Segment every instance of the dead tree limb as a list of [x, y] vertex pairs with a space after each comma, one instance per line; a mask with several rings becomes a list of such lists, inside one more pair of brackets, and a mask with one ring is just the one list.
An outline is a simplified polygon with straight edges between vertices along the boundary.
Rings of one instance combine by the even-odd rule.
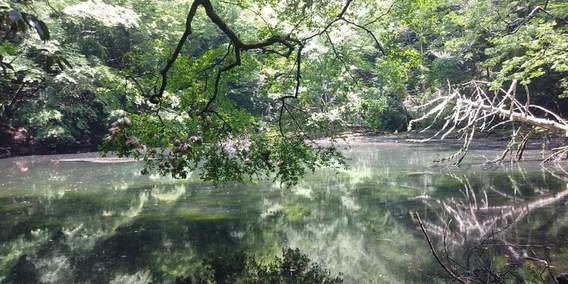
[[[475, 134], [483, 132], [490, 133], [496, 128], [508, 125], [512, 128], [512, 132], [509, 143], [502, 156], [494, 161], [500, 161], [509, 153], [513, 154], [513, 146], [518, 146], [513, 157], [520, 160], [529, 138], [538, 133], [560, 135], [568, 137], [568, 121], [557, 114], [541, 106], [530, 104], [529, 100], [524, 104], [516, 98], [517, 80], [513, 81], [507, 90], [502, 89], [494, 94], [488, 94], [485, 90], [488, 84], [487, 82], [472, 81], [463, 85], [459, 88], [449, 87], [449, 95], [442, 95], [441, 90], [437, 97], [422, 105], [415, 108], [416, 110], [423, 109], [430, 109], [425, 114], [409, 122], [409, 131], [417, 122], [428, 120], [432, 120], [431, 124], [424, 128], [423, 132], [431, 127], [442, 118], [445, 122], [441, 129], [429, 138], [420, 140], [412, 140], [416, 142], [426, 142], [436, 137], [445, 138], [452, 133], [460, 135], [464, 141], [463, 147], [455, 154], [447, 159], [456, 160], [455, 164], [459, 165], [467, 153]], [[521, 133], [522, 126], [528, 127], [528, 131]], [[560, 153], [565, 153], [565, 148], [559, 148]], [[521, 137], [518, 143], [516, 137]], [[551, 160], [559, 154], [552, 156]]]

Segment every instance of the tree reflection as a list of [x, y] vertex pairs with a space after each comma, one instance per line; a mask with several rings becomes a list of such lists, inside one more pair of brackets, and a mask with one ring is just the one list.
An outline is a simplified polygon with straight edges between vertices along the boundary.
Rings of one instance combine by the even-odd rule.
[[[443, 169], [423, 166], [438, 152], [417, 152], [392, 145], [385, 148], [358, 147], [353, 154], [357, 166], [343, 170], [323, 170], [305, 179], [292, 189], [270, 184], [217, 186], [193, 181], [175, 181], [136, 175], [139, 169], [134, 164], [100, 165], [41, 162], [27, 164], [28, 172], [23, 176], [12, 162], [9, 167], [14, 174], [1, 182], [7, 184], [0, 193], [0, 278], [20, 279], [25, 275], [36, 276], [37, 281], [65, 282], [187, 282], [198, 283], [211, 279], [222, 281], [227, 276], [237, 278], [251, 272], [268, 271], [276, 257], [283, 259], [282, 248], [298, 248], [301, 255], [331, 271], [330, 275], [343, 274], [346, 283], [386, 282], [434, 282], [441, 279], [436, 275], [426, 275], [424, 271], [434, 271], [429, 253], [422, 236], [417, 234], [407, 212], [426, 207], [425, 221], [429, 234], [446, 244], [450, 253], [492, 237], [491, 245], [505, 252], [510, 244], [518, 255], [523, 255], [522, 248], [534, 248], [536, 240], [543, 240], [553, 233], [552, 240], [561, 240], [568, 232], [568, 215], [559, 208], [566, 184], [558, 181], [560, 177], [568, 175], [558, 171], [544, 173], [515, 169], [509, 173], [468, 170], [465, 175], [454, 173], [450, 175]], [[252, 261], [260, 266], [250, 272], [243, 264], [252, 265]], [[558, 257], [550, 255], [555, 264], [561, 267]], [[19, 273], [27, 268], [33, 269], [30, 273]]]
[[[506, 174], [511, 190], [502, 189], [490, 184], [476, 190], [467, 175], [447, 174], [461, 185], [459, 197], [443, 199], [422, 195], [414, 199], [427, 206], [430, 218], [423, 220], [416, 214], [415, 219], [419, 224], [430, 244], [429, 236], [435, 237], [441, 244], [446, 261], [440, 260], [433, 246], [432, 251], [442, 266], [458, 281], [472, 281], [483, 280], [500, 282], [505, 280], [507, 275], [512, 275], [516, 268], [528, 263], [543, 268], [537, 278], [540, 281], [548, 277], [549, 281], [554, 280], [549, 252], [554, 244], [531, 239], [530, 228], [527, 235], [519, 230], [520, 226], [530, 226], [529, 216], [535, 211], [556, 206], [563, 206], [562, 202], [568, 197], [568, 172], [559, 165], [555, 170], [543, 168], [544, 178], [548, 176], [564, 183], [563, 189], [554, 190], [539, 188], [528, 180], [523, 169], [519, 168], [520, 180], [518, 175]], [[518, 184], [529, 184], [533, 190], [532, 194], [524, 194]], [[506, 257], [506, 268], [497, 268], [495, 262], [500, 257]], [[461, 250], [465, 264], [453, 259]], [[548, 234], [543, 225], [536, 232]], [[560, 221], [554, 219], [546, 222], [553, 223]], [[547, 270], [550, 275], [543, 276]]]

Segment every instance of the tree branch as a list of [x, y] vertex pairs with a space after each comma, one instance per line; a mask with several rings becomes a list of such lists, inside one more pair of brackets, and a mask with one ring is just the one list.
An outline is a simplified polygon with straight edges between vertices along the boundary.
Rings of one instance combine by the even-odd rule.
[[[165, 66], [160, 70], [161, 81], [158, 88], [155, 93], [150, 97], [150, 101], [154, 103], [158, 103], [165, 91], [168, 81], [168, 73], [179, 56], [184, 45], [187, 40], [192, 33], [192, 24], [196, 14], [197, 10], [200, 6], [204, 9], [207, 16], [229, 39], [234, 48], [235, 54], [235, 62], [223, 67], [217, 73], [216, 82], [216, 92], [218, 90], [218, 84], [222, 73], [228, 71], [241, 64], [240, 56], [240, 52], [256, 49], [264, 50], [268, 47], [277, 44], [283, 44], [287, 49], [287, 53], [277, 53], [280, 55], [286, 57], [290, 56], [296, 46], [302, 46], [301, 41], [293, 38], [289, 35], [274, 35], [262, 41], [249, 43], [243, 42], [229, 26], [219, 16], [215, 11], [210, 0], [195, 0], [192, 4], [186, 19], [185, 29], [172, 54], [168, 59]], [[215, 92], [212, 99], [217, 97], [217, 93]], [[208, 104], [206, 109], [208, 109], [212, 100]]]
[[[528, 103], [523, 104], [514, 96], [518, 80], [513, 80], [508, 90], [503, 90], [493, 96], [488, 96], [476, 80], [464, 85], [474, 89], [471, 95], [463, 94], [464, 89], [450, 89], [451, 95], [438, 97], [417, 108], [431, 107], [429, 112], [409, 122], [409, 130], [415, 123], [432, 117], [433, 121], [426, 129], [430, 128], [438, 118], [444, 115], [445, 123], [439, 131], [429, 138], [416, 141], [424, 142], [440, 135], [442, 140], [451, 133], [460, 133], [465, 137], [464, 146], [456, 154], [449, 157], [448, 159], [459, 157], [457, 164], [459, 164], [466, 153], [476, 131], [483, 132], [490, 132], [503, 125], [509, 124], [512, 130], [510, 141], [502, 155], [494, 161], [500, 161], [517, 145], [515, 157], [519, 161], [530, 137], [538, 133], [561, 134], [568, 137], [568, 122], [557, 114], [545, 108]], [[523, 124], [530, 127], [531, 131], [520, 135], [520, 128]], [[520, 141], [515, 140], [517, 136], [522, 137]]]

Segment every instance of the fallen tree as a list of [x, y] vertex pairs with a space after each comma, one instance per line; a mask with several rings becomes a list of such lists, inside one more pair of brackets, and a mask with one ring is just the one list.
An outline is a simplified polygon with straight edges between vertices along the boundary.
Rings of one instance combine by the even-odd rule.
[[[568, 121], [550, 110], [538, 105], [532, 104], [528, 90], [523, 101], [519, 99], [516, 92], [518, 84], [518, 80], [513, 80], [508, 90], [501, 89], [491, 94], [485, 91], [490, 82], [472, 81], [456, 87], [449, 86], [448, 95], [444, 95], [439, 91], [438, 96], [426, 103], [413, 109], [418, 110], [429, 110], [423, 115], [409, 122], [409, 130], [412, 130], [413, 124], [431, 119], [430, 125], [424, 128], [423, 132], [431, 128], [442, 118], [445, 122], [442, 127], [430, 138], [419, 140], [412, 140], [418, 142], [425, 142], [437, 137], [444, 139], [451, 134], [459, 134], [460, 139], [463, 139], [463, 145], [459, 151], [447, 158], [447, 160], [453, 160], [455, 165], [459, 165], [465, 157], [476, 134], [484, 132], [489, 133], [500, 127], [510, 127], [510, 135], [509, 142], [501, 155], [491, 162], [503, 161], [508, 155], [515, 160], [521, 160], [526, 146], [530, 138], [538, 136], [542, 137], [557, 136], [568, 137]], [[553, 149], [550, 155], [542, 159], [546, 162], [554, 161], [565, 157], [568, 153], [568, 145]]]

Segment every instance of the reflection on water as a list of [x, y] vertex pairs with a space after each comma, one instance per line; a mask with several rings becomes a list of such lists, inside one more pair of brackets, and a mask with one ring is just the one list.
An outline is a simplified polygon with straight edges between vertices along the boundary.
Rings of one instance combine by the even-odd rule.
[[[364, 139], [345, 151], [352, 164], [348, 169], [326, 169], [306, 177], [298, 186], [288, 189], [269, 184], [215, 186], [193, 180], [181, 181], [139, 174], [140, 166], [134, 163], [112, 164], [96, 164], [77, 161], [57, 162], [60, 158], [78, 158], [74, 156], [29, 157], [0, 160], [0, 282], [29, 279], [45, 283], [100, 282], [128, 283], [173, 282], [181, 279], [198, 281], [225, 256], [226, 262], [239, 253], [251, 254], [259, 262], [268, 262], [281, 253], [283, 247], [297, 248], [334, 275], [341, 274], [346, 283], [438, 282], [440, 270], [433, 260], [424, 240], [409, 212], [420, 211], [427, 229], [437, 242], [447, 241], [449, 249], [458, 249], [474, 241], [498, 234], [503, 243], [519, 245], [545, 245], [550, 247], [550, 258], [558, 271], [568, 270], [568, 253], [567, 174], [557, 170], [543, 170], [535, 164], [486, 169], [474, 165], [460, 170], [434, 166], [431, 162], [448, 154], [452, 149]], [[493, 155], [487, 151], [473, 151], [473, 156]], [[217, 270], [216, 279], [224, 278]], [[516, 245], [514, 252], [522, 253]]]

